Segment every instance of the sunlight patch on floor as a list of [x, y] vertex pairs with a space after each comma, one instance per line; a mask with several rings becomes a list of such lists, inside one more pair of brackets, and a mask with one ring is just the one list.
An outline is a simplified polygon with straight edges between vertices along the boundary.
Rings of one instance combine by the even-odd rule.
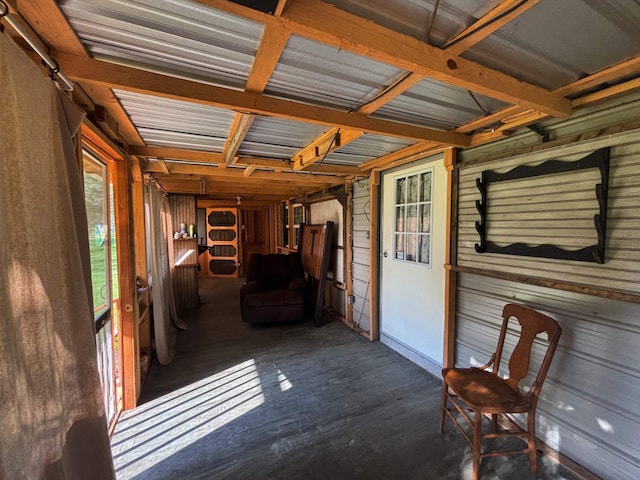
[[214, 431], [264, 403], [264, 395], [254, 359], [247, 361], [158, 398], [131, 412], [126, 412], [120, 420], [112, 439], [112, 450], [118, 478], [129, 478], [144, 471], [169, 456], [199, 440]]

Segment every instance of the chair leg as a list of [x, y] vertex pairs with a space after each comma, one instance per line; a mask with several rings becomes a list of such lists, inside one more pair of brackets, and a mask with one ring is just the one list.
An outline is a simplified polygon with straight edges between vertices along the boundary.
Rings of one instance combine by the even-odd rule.
[[496, 414], [492, 414], [492, 418], [493, 430], [494, 433], [497, 433], [498, 429], [498, 415]]
[[528, 452], [530, 463], [531, 471], [535, 478], [537, 472], [537, 455], [535, 439], [535, 412], [530, 412], [527, 414], [528, 428]]
[[479, 480], [479, 469], [481, 449], [482, 433], [482, 415], [478, 412], [474, 412], [473, 436], [472, 453], [472, 480]]
[[447, 383], [443, 380], [443, 384], [441, 398], [440, 420], [439, 421], [439, 433], [443, 432], [444, 423], [445, 419], [445, 412], [447, 401], [447, 393], [448, 387]]

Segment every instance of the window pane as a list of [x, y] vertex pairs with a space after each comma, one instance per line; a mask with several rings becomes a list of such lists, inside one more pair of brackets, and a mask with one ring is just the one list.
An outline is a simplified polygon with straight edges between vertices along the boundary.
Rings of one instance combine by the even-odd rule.
[[94, 310], [94, 318], [98, 318], [109, 310], [110, 301], [109, 274], [110, 267], [109, 262], [109, 246], [108, 229], [109, 221], [107, 210], [106, 166], [85, 154], [83, 158], [84, 185], [85, 201], [87, 213], [88, 231], [90, 246], [91, 274]]
[[422, 235], [418, 238], [420, 238], [419, 253], [419, 257], [418, 261], [421, 263], [428, 264], [430, 263], [430, 235]]
[[401, 232], [405, 231], [405, 219], [404, 221], [405, 213], [405, 207], [403, 206], [401, 207], [396, 207], [396, 230], [397, 232]]
[[298, 225], [304, 222], [304, 208], [301, 204], [300, 206], [294, 206], [294, 210], [293, 219], [294, 225]]
[[426, 233], [430, 233], [431, 221], [431, 204], [421, 204], [420, 207], [420, 213], [421, 211], [420, 217], [421, 221], [420, 222], [420, 232]]
[[405, 193], [406, 187], [406, 178], [401, 178], [396, 180], [396, 204], [401, 204], [406, 203], [406, 191]]
[[431, 201], [431, 172], [425, 172], [420, 175], [420, 181], [421, 185], [420, 194], [420, 201], [423, 202], [427, 201]]
[[405, 207], [407, 208], [406, 225], [406, 232], [418, 232], [417, 220], [418, 222], [417, 209], [417, 205], [412, 205]]
[[396, 234], [396, 239], [395, 258], [397, 259], [404, 260], [404, 252], [405, 250], [404, 245], [405, 239], [405, 235], [401, 234]]
[[414, 175], [409, 177], [408, 182], [409, 180], [408, 193], [408, 198], [407, 203], [416, 203], [418, 200], [418, 186], [419, 188], [418, 179], [418, 175]]
[[418, 236], [414, 234], [412, 235], [406, 235], [406, 256], [405, 260], [415, 262], [417, 258], [417, 246]]

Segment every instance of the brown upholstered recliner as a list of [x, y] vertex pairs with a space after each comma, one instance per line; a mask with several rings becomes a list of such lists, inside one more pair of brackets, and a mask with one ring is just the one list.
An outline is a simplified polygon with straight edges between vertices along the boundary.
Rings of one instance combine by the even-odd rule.
[[304, 301], [306, 285], [305, 274], [299, 253], [286, 254], [255, 254], [251, 255], [247, 271], [246, 282], [241, 288], [240, 293], [241, 310], [243, 321], [251, 323], [291, 321], [303, 319], [304, 315]]

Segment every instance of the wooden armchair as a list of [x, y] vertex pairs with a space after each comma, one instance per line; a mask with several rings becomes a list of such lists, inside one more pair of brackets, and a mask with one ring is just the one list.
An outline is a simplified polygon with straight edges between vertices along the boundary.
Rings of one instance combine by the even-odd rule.
[[[508, 303], [503, 310], [503, 321], [496, 351], [486, 365], [478, 368], [445, 368], [442, 372], [443, 379], [442, 400], [440, 419], [440, 433], [443, 430], [445, 415], [451, 419], [472, 447], [473, 480], [479, 480], [479, 464], [483, 457], [524, 453], [528, 453], [533, 475], [537, 473], [537, 457], [535, 445], [535, 415], [538, 398], [558, 342], [562, 329], [555, 320], [523, 306]], [[547, 333], [546, 350], [534, 381], [527, 392], [520, 392], [520, 381], [526, 377], [529, 370], [531, 352], [534, 339], [541, 333]], [[500, 367], [509, 321], [513, 317], [518, 321], [521, 327], [518, 341], [511, 354], [508, 364], [508, 375], [507, 379], [500, 377]], [[519, 450], [482, 451], [481, 444], [484, 439], [494, 439], [507, 436], [519, 437], [527, 443], [527, 447]], [[493, 433], [482, 433], [482, 419], [483, 415], [491, 415], [493, 426]], [[507, 414], [527, 414], [527, 429], [522, 428]], [[473, 434], [471, 439], [457, 419], [457, 413], [472, 426]], [[504, 421], [500, 423], [510, 427], [506, 430], [498, 430], [498, 418]], [[492, 365], [492, 371], [485, 370]]]

